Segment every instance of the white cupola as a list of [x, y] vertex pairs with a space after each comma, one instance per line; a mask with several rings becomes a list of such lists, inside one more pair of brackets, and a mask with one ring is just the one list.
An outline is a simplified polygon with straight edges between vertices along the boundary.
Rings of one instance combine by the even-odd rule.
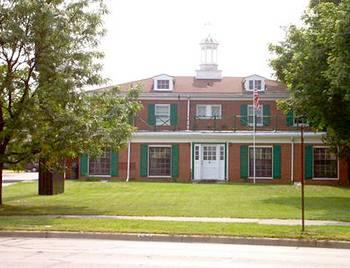
[[219, 43], [209, 34], [206, 38], [202, 40], [200, 44], [201, 50], [201, 58], [200, 69], [196, 71], [196, 79], [221, 79], [222, 77], [222, 71], [218, 70], [217, 57], [217, 52]]

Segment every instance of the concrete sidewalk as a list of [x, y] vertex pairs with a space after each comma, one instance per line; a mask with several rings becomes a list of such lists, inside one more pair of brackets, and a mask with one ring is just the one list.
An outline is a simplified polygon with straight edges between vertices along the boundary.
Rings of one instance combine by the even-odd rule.
[[[102, 215], [45, 215], [42, 217], [55, 218], [69, 218], [92, 219], [104, 219], [127, 220], [133, 220], [156, 221], [161, 221], [184, 222], [192, 222], [215, 223], [252, 223], [266, 225], [285, 225], [294, 226], [302, 224], [300, 219], [264, 219], [242, 218], [222, 218], [200, 217], [182, 217], [160, 216], [124, 216]], [[304, 225], [312, 226], [350, 226], [350, 222], [333, 221], [319, 220], [306, 220]], [[36, 216], [29, 216], [32, 217], [38, 217]], [[12, 217], [12, 216], [7, 216], [5, 217]], [[14, 218], [19, 216], [13, 216]]]
[[3, 186], [7, 186], [18, 182], [29, 181], [37, 181], [39, 176], [38, 172], [20, 172], [4, 171], [3, 176]]

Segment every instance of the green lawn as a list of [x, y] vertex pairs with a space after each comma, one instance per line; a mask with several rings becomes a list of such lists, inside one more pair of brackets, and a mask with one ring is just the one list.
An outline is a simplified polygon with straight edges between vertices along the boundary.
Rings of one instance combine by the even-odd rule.
[[[66, 189], [64, 194], [53, 196], [37, 196], [37, 183], [21, 183], [3, 188], [4, 204], [0, 211], [0, 216], [9, 215], [83, 214], [130, 215], [196, 216], [217, 217], [277, 218], [300, 218], [300, 188], [291, 185], [243, 184], [197, 184], [134, 182], [115, 182], [111, 183], [67, 181], [65, 185]], [[350, 188], [346, 188], [322, 186], [306, 186], [305, 191], [306, 198], [305, 203], [306, 211], [305, 215], [307, 219], [320, 219], [350, 221]]]
[[261, 237], [301, 238], [313, 239], [336, 240], [350, 240], [350, 227], [334, 226], [307, 226], [305, 234], [300, 232], [300, 226], [288, 226], [268, 225], [250, 224], [242, 223], [238, 224], [220, 223], [180, 222], [147, 221], [135, 220], [121, 220], [99, 219], [77, 219], [55, 218], [48, 218], [44, 216], [29, 217], [27, 216], [16, 216], [0, 218], [0, 230], [19, 230], [42, 231], [53, 231], [102, 232], [142, 233], [173, 234], [200, 235], [219, 235], [228, 236]]

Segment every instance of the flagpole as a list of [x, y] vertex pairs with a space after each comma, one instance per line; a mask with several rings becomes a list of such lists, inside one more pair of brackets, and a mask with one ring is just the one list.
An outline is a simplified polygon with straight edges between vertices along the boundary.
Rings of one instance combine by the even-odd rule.
[[256, 115], [255, 94], [255, 90], [254, 88], [253, 97], [253, 179], [254, 185], [256, 182], [256, 147], [256, 135], [255, 137], [256, 129]]

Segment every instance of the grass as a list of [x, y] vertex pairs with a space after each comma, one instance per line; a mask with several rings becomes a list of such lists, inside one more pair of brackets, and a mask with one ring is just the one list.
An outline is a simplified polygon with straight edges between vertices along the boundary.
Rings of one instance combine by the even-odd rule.
[[[134, 182], [127, 183], [123, 182], [115, 182], [111, 183], [95, 182], [66, 181], [64, 194], [52, 196], [37, 196], [37, 183], [20, 183], [3, 188], [4, 205], [0, 209], [0, 216], [11, 215], [43, 215], [66, 214], [101, 214], [108, 215], [177, 216], [222, 217], [295, 219], [300, 217], [300, 188], [291, 185], [243, 184], [197, 184]], [[323, 186], [306, 186], [305, 191], [305, 213], [306, 219], [316, 219], [350, 221], [350, 188], [346, 188]]]
[[93, 219], [77, 219], [55, 218], [49, 218], [42, 216], [33, 217], [23, 216], [0, 218], [0, 230], [19, 230], [42, 231], [55, 231], [112, 232], [135, 233], [179, 234], [204, 235], [238, 236], [253, 237], [269, 237], [292, 238], [320, 239], [325, 240], [350, 240], [350, 227], [332, 226], [307, 226], [305, 234], [300, 232], [300, 226], [282, 226], [270, 225], [248, 224], [208, 223], [192, 222], [173, 222], [151, 221], [129, 220]]

